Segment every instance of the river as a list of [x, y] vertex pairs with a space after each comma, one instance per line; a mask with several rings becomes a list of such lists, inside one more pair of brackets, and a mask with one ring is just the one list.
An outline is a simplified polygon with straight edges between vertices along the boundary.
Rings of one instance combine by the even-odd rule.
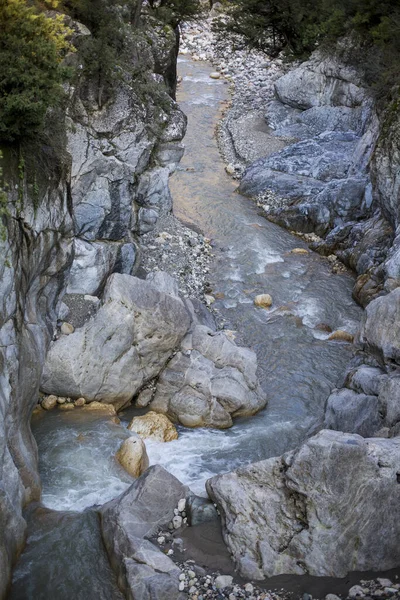
[[[354, 353], [353, 345], [328, 340], [320, 325], [355, 332], [362, 312], [351, 297], [354, 280], [351, 274], [333, 274], [328, 260], [315, 253], [301, 254], [290, 253], [295, 248], [308, 248], [300, 239], [266, 220], [253, 202], [234, 191], [238, 183], [227, 175], [217, 147], [215, 127], [221, 115], [221, 109], [229, 96], [224, 81], [210, 79], [211, 65], [179, 58], [179, 69], [183, 79], [177, 98], [188, 119], [185, 156], [171, 181], [175, 215], [213, 240], [214, 255], [208, 281], [219, 299], [213, 304], [228, 328], [235, 332], [237, 342], [252, 347], [257, 353], [261, 385], [268, 398], [268, 407], [253, 418], [237, 420], [230, 430], [192, 429], [179, 428], [179, 440], [168, 443], [145, 442], [151, 464], [160, 463], [199, 494], [204, 494], [204, 481], [211, 476], [294, 448], [322, 419], [325, 403], [330, 391], [337, 385]], [[12, 600], [55, 598], [49, 581], [54, 577], [65, 581], [56, 598], [68, 597], [69, 586], [75, 575], [68, 558], [79, 551], [79, 545], [99, 551], [98, 569], [108, 582], [89, 590], [90, 584], [83, 586], [82, 596], [85, 600], [120, 597], [111, 575], [107, 574], [95, 513], [81, 511], [117, 496], [133, 481], [120, 467], [114, 457], [118, 446], [129, 433], [107, 417], [81, 417], [71, 412], [57, 411], [34, 418], [32, 428], [38, 444], [44, 508], [30, 514], [27, 547], [15, 570]], [[252, 300], [259, 293], [270, 293], [274, 303], [270, 310], [256, 308]], [[121, 416], [122, 424], [128, 424], [132, 412], [129, 408]]]

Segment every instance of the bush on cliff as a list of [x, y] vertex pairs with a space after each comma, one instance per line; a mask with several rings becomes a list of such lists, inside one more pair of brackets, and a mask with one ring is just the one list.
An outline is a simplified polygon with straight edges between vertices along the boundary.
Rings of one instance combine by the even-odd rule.
[[35, 136], [42, 126], [47, 109], [58, 102], [62, 93], [61, 84], [67, 74], [66, 68], [62, 66], [62, 59], [71, 46], [67, 39], [70, 32], [64, 23], [63, 16], [48, 16], [27, 0], [0, 0], [0, 142], [13, 142], [25, 138]]

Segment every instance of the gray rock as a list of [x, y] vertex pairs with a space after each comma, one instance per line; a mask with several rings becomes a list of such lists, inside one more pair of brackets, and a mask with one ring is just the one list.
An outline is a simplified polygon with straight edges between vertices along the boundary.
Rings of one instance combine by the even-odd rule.
[[83, 397], [88, 401], [96, 400], [114, 404], [119, 407], [127, 403], [144, 384], [158, 374], [189, 327], [190, 321], [189, 316], [182, 302], [177, 298], [160, 292], [150, 283], [128, 275], [114, 274], [108, 280], [103, 297], [103, 304], [96, 314], [83, 326], [67, 337], [53, 342], [47, 355], [41, 385], [43, 390], [51, 390], [56, 395], [74, 398]]
[[366, 308], [361, 325], [358, 340], [363, 347], [374, 354], [382, 361], [386, 363], [400, 363], [400, 288], [397, 288], [387, 295], [375, 299]]
[[299, 139], [308, 139], [328, 131], [336, 131], [347, 132], [352, 131], [358, 136], [363, 133], [368, 112], [360, 107], [355, 108], [330, 106], [317, 106], [301, 112], [293, 110], [293, 115], [292, 119], [287, 119], [284, 125], [278, 123], [274, 133], [278, 136], [292, 137]]
[[387, 112], [383, 116], [381, 124], [381, 129], [385, 132], [380, 137], [371, 161], [371, 169], [372, 179], [374, 183], [374, 191], [375, 197], [384, 214], [395, 229], [400, 223], [400, 211], [399, 207], [400, 191], [400, 171], [399, 167], [400, 163], [400, 116], [396, 106], [396, 100], [394, 100], [392, 105], [389, 106]]
[[[55, 171], [48, 172], [37, 165], [48, 164], [48, 149], [38, 145], [37, 155], [30, 156], [30, 168], [37, 169], [38, 192], [34, 199], [31, 187], [22, 182], [17, 160], [10, 159], [7, 167], [6, 186], [9, 203], [7, 209], [8, 218], [3, 218], [3, 228], [0, 237], [0, 415], [0, 532], [0, 598], [4, 598], [8, 589], [12, 568], [25, 543], [26, 523], [21, 510], [30, 502], [40, 500], [41, 487], [37, 467], [37, 448], [30, 429], [30, 417], [37, 402], [42, 364], [57, 321], [61, 298], [66, 286], [66, 278], [72, 259], [72, 223], [67, 201], [68, 195], [67, 182], [60, 177], [60, 172], [69, 172], [69, 159], [64, 155]], [[19, 197], [20, 190], [23, 194], [23, 207]]]
[[175, 478], [160, 466], [152, 466], [118, 498], [104, 505], [101, 509], [101, 522], [103, 537], [112, 565], [118, 576], [118, 581], [127, 597], [132, 600], [163, 600], [167, 599], [175, 600], [182, 597], [178, 591], [180, 569], [162, 552], [146, 538], [154, 536], [171, 521], [174, 515], [174, 510], [179, 500], [188, 494], [188, 489]]
[[328, 398], [325, 416], [325, 427], [339, 431], [358, 434], [364, 437], [369, 437], [374, 435], [384, 424], [383, 420], [379, 413], [379, 402], [377, 396], [361, 394], [349, 389], [342, 389], [333, 392]]
[[146, 276], [146, 280], [152, 285], [159, 291], [179, 299], [179, 288], [176, 280], [171, 276], [167, 273], [163, 271], [157, 271], [150, 273]]
[[396, 567], [400, 564], [400, 550], [398, 544], [400, 486], [397, 479], [400, 466], [400, 439], [364, 439], [357, 435], [324, 430], [307, 441], [297, 450], [282, 457], [268, 459], [230, 473], [212, 478], [207, 483], [208, 494], [217, 504], [223, 518], [223, 535], [242, 576], [253, 579], [260, 579], [284, 573], [342, 577], [350, 570], [384, 570]]
[[67, 293], [84, 294], [88, 294], [95, 295], [104, 283], [109, 274], [112, 272], [117, 258], [118, 248], [117, 244], [108, 244], [96, 242], [88, 242], [75, 237], [74, 244], [75, 257], [71, 268], [68, 285]]
[[170, 211], [172, 207], [172, 198], [168, 187], [169, 169], [165, 167], [159, 167], [146, 171], [140, 178], [136, 193], [136, 201], [140, 206], [153, 209], [156, 208], [162, 213], [166, 213]]
[[158, 163], [163, 167], [168, 167], [169, 173], [173, 172], [183, 156], [184, 152], [184, 145], [179, 142], [171, 142], [167, 143], [159, 144], [155, 157]]
[[371, 367], [364, 365], [360, 365], [355, 371], [351, 373], [348, 379], [347, 386], [356, 391], [356, 392], [368, 395], [378, 395], [379, 393], [380, 387], [387, 376], [382, 370], [376, 367]]
[[384, 416], [386, 426], [390, 428], [396, 425], [400, 420], [400, 376], [395, 376], [390, 378], [386, 378], [380, 388], [379, 397], [380, 409]]
[[275, 92], [280, 101], [287, 105], [302, 109], [308, 109], [312, 107], [328, 105], [333, 106], [344, 106], [352, 108], [361, 105], [366, 96], [365, 91], [360, 85], [360, 77], [355, 70], [345, 66], [334, 58], [325, 58], [315, 52], [312, 58], [295, 69], [278, 79], [275, 84]]
[[165, 414], [172, 420], [188, 427], [208, 426], [221, 428], [230, 427], [234, 416], [246, 416], [254, 414], [266, 405], [266, 399], [260, 389], [256, 375], [257, 362], [254, 352], [248, 349], [238, 347], [221, 332], [216, 333], [204, 326], [196, 325], [182, 342], [181, 348], [170, 361], [160, 376], [157, 385], [155, 394], [150, 406], [152, 410]]
[[219, 519], [217, 511], [213, 503], [207, 499], [197, 496], [192, 495], [188, 497], [186, 506], [186, 510], [188, 515], [188, 521], [191, 526], [194, 526]]
[[221, 575], [215, 578], [215, 587], [218, 589], [223, 589], [232, 585], [233, 580], [232, 576], [225, 575]]

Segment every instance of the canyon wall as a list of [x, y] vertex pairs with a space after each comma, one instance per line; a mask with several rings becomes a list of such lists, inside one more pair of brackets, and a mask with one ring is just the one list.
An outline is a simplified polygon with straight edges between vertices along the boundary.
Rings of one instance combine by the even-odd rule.
[[[108, 99], [99, 106], [97, 86], [84, 74], [67, 88], [68, 104], [66, 113], [49, 112], [45, 129], [41, 137], [20, 148], [2, 148], [3, 187], [1, 207], [2, 220], [0, 246], [0, 357], [1, 367], [0, 410], [0, 599], [5, 596], [9, 583], [12, 565], [23, 546], [26, 524], [21, 512], [29, 502], [40, 499], [40, 483], [37, 470], [37, 450], [30, 431], [30, 416], [38, 400], [39, 384], [46, 351], [53, 337], [60, 313], [61, 300], [65, 292], [93, 294], [99, 290], [111, 272], [134, 273], [139, 263], [139, 236], [153, 227], [160, 211], [171, 210], [168, 177], [183, 154], [182, 140], [187, 121], [173, 100], [176, 68], [176, 36], [171, 27], [144, 23], [134, 23], [140, 46], [133, 58], [141, 61], [150, 84], [136, 83], [134, 78], [118, 85]], [[79, 37], [91, 35], [83, 25], [74, 22], [75, 40], [79, 49]], [[73, 66], [79, 66], [79, 52], [69, 59]]]

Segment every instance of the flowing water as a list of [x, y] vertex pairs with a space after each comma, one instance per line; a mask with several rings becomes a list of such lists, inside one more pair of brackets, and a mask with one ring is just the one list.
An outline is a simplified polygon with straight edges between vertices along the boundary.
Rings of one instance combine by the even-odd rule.
[[[302, 241], [259, 215], [256, 205], [236, 192], [237, 182], [227, 175], [217, 147], [214, 131], [221, 114], [221, 107], [228, 97], [227, 87], [222, 80], [210, 79], [210, 65], [183, 58], [178, 62], [183, 80], [177, 100], [188, 117], [188, 128], [185, 140], [186, 151], [181, 164], [171, 180], [175, 214], [184, 221], [200, 229], [214, 241], [215, 254], [209, 276], [210, 285], [220, 298], [214, 305], [230, 329], [236, 332], [238, 342], [252, 347], [257, 352], [261, 384], [268, 399], [268, 407], [254, 417], [237, 420], [231, 429], [223, 430], [179, 428], [179, 440], [168, 443], [145, 442], [151, 464], [160, 463], [198, 493], [204, 494], [204, 481], [211, 476], [260, 459], [278, 455], [296, 446], [313, 426], [321, 421], [327, 396], [342, 375], [354, 351], [352, 345], [327, 340], [328, 334], [315, 327], [321, 324], [354, 332], [362, 311], [351, 298], [353, 278], [350, 274], [333, 274], [328, 261], [316, 253], [292, 254], [292, 248], [306, 247]], [[116, 496], [132, 482], [114, 458], [117, 448], [128, 433], [106, 417], [56, 411], [36, 418], [33, 423], [33, 431], [38, 444], [44, 503], [49, 508], [61, 510], [80, 510]], [[269, 293], [274, 300], [271, 310], [257, 309], [252, 302], [258, 293]], [[135, 411], [130, 408], [120, 417], [126, 426]]]
[[[277, 455], [296, 446], [314, 424], [322, 420], [325, 402], [330, 390], [337, 384], [354, 350], [350, 345], [326, 340], [328, 335], [315, 327], [322, 324], [329, 325], [332, 330], [341, 329], [354, 333], [362, 311], [351, 298], [354, 281], [350, 274], [333, 274], [328, 261], [314, 252], [304, 255], [289, 253], [293, 248], [306, 247], [302, 241], [260, 216], [254, 203], [236, 193], [237, 182], [227, 175], [217, 147], [214, 131], [221, 114], [221, 107], [228, 97], [227, 87], [223, 81], [209, 78], [211, 68], [205, 63], [191, 61], [185, 57], [180, 59], [179, 66], [183, 81], [178, 96], [179, 104], [188, 117], [188, 128], [185, 140], [186, 151], [178, 170], [171, 179], [171, 189], [174, 200], [174, 212], [182, 220], [202, 230], [215, 244], [215, 258], [209, 278], [213, 291], [223, 297], [213, 304], [227, 322], [226, 326], [237, 333], [236, 341], [253, 348], [257, 353], [261, 383], [269, 402], [268, 407], [254, 418], [237, 420], [230, 430], [181, 430], [179, 440], [168, 444], [148, 444], [151, 462], [160, 463], [199, 493], [204, 493], [204, 481], [210, 476], [258, 460]], [[259, 293], [270, 293], [273, 299], [273, 308], [269, 311], [254, 307], [253, 298]]]
[[[261, 385], [268, 399], [268, 407], [253, 418], [237, 420], [230, 430], [190, 429], [179, 428], [179, 440], [165, 444], [146, 442], [151, 464], [160, 463], [198, 493], [204, 494], [204, 481], [211, 476], [294, 448], [322, 418], [326, 399], [331, 389], [336, 386], [354, 352], [352, 345], [327, 340], [328, 335], [317, 327], [322, 324], [354, 333], [362, 311], [351, 298], [353, 278], [350, 274], [333, 274], [327, 260], [314, 253], [302, 255], [289, 252], [294, 248], [306, 247], [302, 241], [260, 216], [254, 203], [235, 192], [236, 184], [225, 172], [213, 131], [221, 113], [221, 107], [228, 97], [227, 86], [220, 80], [210, 79], [211, 66], [184, 58], [179, 65], [183, 81], [177, 98], [188, 118], [188, 131], [185, 139], [186, 153], [178, 170], [171, 179], [175, 215], [203, 232], [214, 241], [215, 255], [209, 276], [209, 283], [219, 298], [214, 305], [229, 329], [235, 332], [237, 342], [252, 347], [257, 353]], [[53, 512], [58, 511], [80, 511], [115, 497], [130, 485], [132, 480], [117, 463], [114, 453], [129, 433], [109, 417], [58, 411], [34, 418], [33, 431], [38, 444], [43, 492], [43, 504], [54, 511], [39, 510], [30, 515], [28, 545], [15, 571], [12, 600], [68, 597], [68, 586], [73, 579], [73, 572], [68, 570], [69, 557], [79, 552], [79, 546], [99, 552], [98, 570], [103, 592], [86, 584], [82, 587], [85, 600], [120, 597], [105, 557], [94, 512]], [[257, 309], [252, 302], [258, 293], [270, 293], [273, 299], [271, 310]], [[120, 416], [124, 425], [131, 419], [132, 409]], [[48, 582], [60, 580], [67, 582], [57, 590]], [[82, 562], [92, 563], [90, 552]]]

